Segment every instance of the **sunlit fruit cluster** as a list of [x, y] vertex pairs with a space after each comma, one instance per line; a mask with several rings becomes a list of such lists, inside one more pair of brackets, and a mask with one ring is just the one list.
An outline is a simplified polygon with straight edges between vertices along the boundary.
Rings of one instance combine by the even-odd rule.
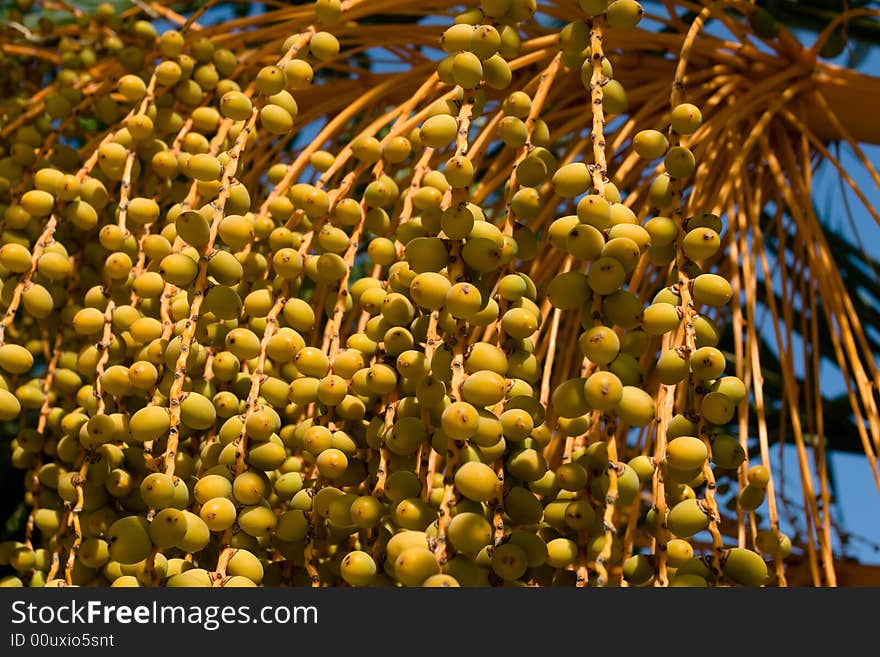
[[[200, 35], [197, 19], [161, 31], [137, 8], [120, 15], [104, 4], [63, 30], [56, 60], [8, 54], [2, 81], [9, 94], [2, 117], [0, 291], [0, 419], [17, 424], [11, 460], [24, 474], [29, 512], [26, 537], [0, 545], [5, 586], [663, 586], [766, 585], [792, 545], [776, 528], [760, 527], [745, 546], [722, 534], [717, 489], [734, 487], [732, 509], [751, 513], [763, 504], [771, 478], [767, 467], [751, 464], [733, 422], [749, 407], [747, 386], [731, 372], [713, 316], [733, 298], [731, 283], [711, 271], [722, 244], [724, 221], [714, 213], [686, 210], [686, 192], [702, 172], [688, 141], [701, 128], [701, 110], [676, 91], [664, 124], [637, 132], [623, 150], [651, 162], [654, 180], [641, 198], [615, 186], [603, 130], [628, 108], [627, 92], [613, 71], [614, 35], [637, 29], [644, 10], [635, 0], [577, 0], [576, 17], [553, 36], [556, 54], [546, 71], [531, 69], [525, 29], [539, 19], [536, 0], [483, 0], [451, 14], [434, 1], [429, 44], [441, 55], [411, 74], [421, 76], [404, 102], [383, 106], [389, 87], [362, 85], [360, 99], [334, 116], [321, 116], [320, 99], [346, 80], [325, 73], [360, 52], [346, 38], [373, 11], [406, 13], [409, 3], [319, 0], [278, 21], [271, 51], [228, 48]], [[580, 109], [564, 127], [542, 120], [549, 88], [568, 77], [580, 81]], [[46, 76], [45, 91], [26, 101], [18, 91], [30, 76]], [[649, 270], [663, 273], [648, 299], [633, 292]]]

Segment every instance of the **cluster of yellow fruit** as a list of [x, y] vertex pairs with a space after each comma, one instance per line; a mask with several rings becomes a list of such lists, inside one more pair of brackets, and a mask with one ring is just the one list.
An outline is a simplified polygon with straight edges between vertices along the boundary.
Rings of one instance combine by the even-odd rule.
[[[762, 585], [771, 579], [764, 557], [786, 557], [791, 543], [775, 529], [757, 533], [754, 550], [722, 545], [715, 479], [740, 477], [739, 509], [756, 510], [770, 481], [766, 467], [745, 465], [744, 444], [724, 430], [748, 399], [744, 382], [729, 374], [717, 326], [704, 311], [725, 306], [733, 295], [729, 282], [701, 269], [721, 248], [722, 220], [714, 214], [685, 215], [681, 198], [697, 167], [693, 153], [679, 141], [700, 128], [700, 109], [682, 101], [671, 109], [669, 131], [642, 130], [630, 145], [641, 158], [664, 160], [645, 205], [659, 214], [642, 223], [609, 178], [603, 130], [607, 117], [627, 111], [627, 95], [602, 51], [604, 29], [633, 30], [644, 12], [635, 0], [579, 0], [580, 18], [561, 29], [552, 69], [514, 89], [528, 64], [519, 29], [537, 10], [536, 0], [487, 0], [455, 17], [438, 42], [445, 56], [411, 99], [359, 124], [351, 113], [330, 118], [307, 145], [295, 140], [323, 65], [354, 55], [344, 48], [348, 25], [370, 15], [369, 1], [317, 0], [272, 63], [217, 46], [189, 25], [159, 35], [151, 22], [118, 16], [105, 4], [77, 23], [102, 37], [95, 42], [66, 39], [46, 93], [7, 122], [0, 165], [2, 208], [0, 359], [0, 419], [22, 422], [12, 448], [14, 466], [27, 471], [28, 529], [23, 541], [0, 544], [0, 567], [12, 567], [1, 585], [219, 586], [737, 585]], [[592, 127], [592, 153], [557, 159], [570, 134], [552, 134], [540, 115], [549, 84], [562, 75], [580, 76], [586, 91], [573, 132]], [[629, 289], [649, 266], [666, 272], [666, 284], [647, 305]], [[125, 74], [103, 81], [88, 72], [108, 52]], [[562, 272], [541, 273], [542, 258], [554, 249], [564, 255]], [[491, 156], [502, 151], [515, 165], [495, 171]], [[577, 333], [558, 330], [575, 316]]]

